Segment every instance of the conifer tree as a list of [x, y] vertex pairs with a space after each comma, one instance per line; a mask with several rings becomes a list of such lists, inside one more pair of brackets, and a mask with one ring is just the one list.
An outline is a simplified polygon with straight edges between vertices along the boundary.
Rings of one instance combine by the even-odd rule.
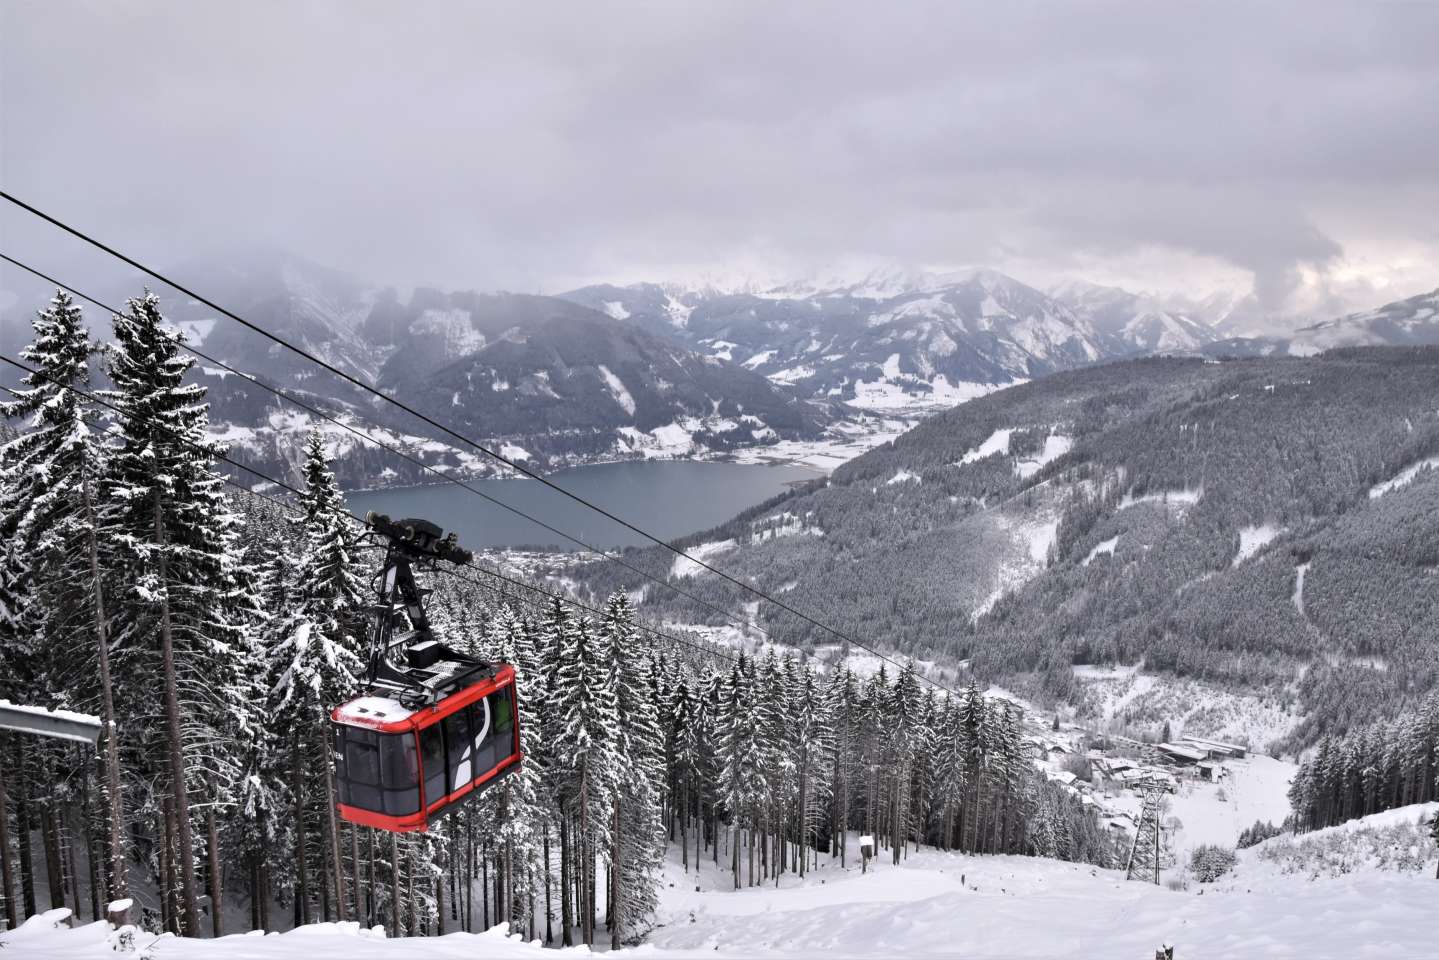
[[236, 721], [231, 705], [242, 700], [235, 653], [240, 643], [239, 626], [229, 619], [231, 581], [227, 561], [235, 526], [211, 463], [221, 448], [208, 438], [204, 388], [183, 381], [193, 361], [179, 353], [179, 335], [166, 329], [155, 296], [129, 300], [127, 312], [114, 318], [115, 347], [110, 357], [111, 400], [120, 414], [106, 481], [102, 522], [113, 529], [114, 542], [128, 575], [117, 601], [124, 609], [113, 643], [127, 681], [123, 693], [131, 716], [152, 716], [153, 688], [147, 678], [160, 675], [163, 730], [155, 732], [166, 746], [164, 768], [178, 864], [180, 929], [191, 935], [199, 934], [190, 798], [192, 770], [187, 760], [188, 747], [221, 739], [223, 730]]

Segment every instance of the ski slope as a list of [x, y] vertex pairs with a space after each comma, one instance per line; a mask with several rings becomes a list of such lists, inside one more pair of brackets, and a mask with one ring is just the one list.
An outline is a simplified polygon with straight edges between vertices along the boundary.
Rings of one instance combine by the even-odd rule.
[[[728, 875], [707, 859], [698, 875], [670, 862], [657, 926], [644, 945], [625, 952], [639, 958], [842, 957], [963, 957], [972, 960], [1067, 957], [1148, 958], [1162, 944], [1174, 945], [1176, 958], [1393, 958], [1432, 957], [1439, 934], [1433, 855], [1418, 872], [1366, 871], [1319, 879], [1246, 867], [1258, 854], [1243, 850], [1235, 881], [1176, 891], [1123, 879], [1123, 873], [1049, 860], [1018, 857], [973, 857], [923, 850], [896, 867], [884, 856], [864, 875], [852, 860], [848, 870], [827, 862], [803, 881], [787, 875], [779, 885], [732, 891]], [[281, 935], [238, 935], [214, 941], [137, 936], [138, 955], [177, 960], [447, 960], [451, 958], [542, 957], [545, 948], [497, 930], [435, 938], [384, 939], [382, 931], [362, 931], [354, 924], [319, 924]], [[4, 956], [37, 960], [96, 960], [115, 957], [103, 924], [56, 930], [53, 914], [0, 936]], [[567, 956], [590, 953], [578, 947], [559, 952]]]

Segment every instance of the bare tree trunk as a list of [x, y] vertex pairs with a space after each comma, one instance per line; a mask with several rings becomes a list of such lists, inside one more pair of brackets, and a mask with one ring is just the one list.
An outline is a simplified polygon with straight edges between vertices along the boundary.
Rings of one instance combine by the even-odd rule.
[[367, 873], [366, 924], [371, 927], [381, 923], [378, 902], [379, 893], [378, 888], [377, 866], [376, 833], [375, 828], [366, 828], [367, 848]]
[[0, 764], [0, 899], [4, 900], [7, 929], [16, 929], [20, 921], [15, 900], [15, 891], [13, 869], [11, 859], [8, 820], [8, 805], [5, 780], [5, 768]]
[[407, 921], [406, 929], [407, 933], [412, 936], [418, 935], [420, 928], [420, 913], [415, 895], [414, 872], [410, 848], [409, 844], [406, 844], [404, 853], [405, 859]]
[[326, 822], [328, 827], [331, 867], [334, 877], [335, 900], [337, 919], [342, 922], [348, 919], [344, 889], [345, 883], [341, 854], [339, 832], [334, 794], [334, 772], [332, 752], [327, 746], [322, 752], [324, 757], [324, 777], [327, 812]]
[[358, 836], [358, 826], [354, 824], [349, 824], [348, 829], [350, 852], [350, 872], [352, 880], [352, 908], [355, 921], [363, 923], [367, 915], [361, 904], [361, 878]]
[[206, 810], [208, 875], [212, 928], [212, 936], [217, 938], [223, 936], [222, 901], [223, 866], [220, 857], [218, 833], [215, 811], [215, 806], [218, 801], [212, 784], [210, 802]]
[[366, 911], [362, 908], [361, 889], [361, 875], [358, 836], [358, 826], [354, 824], [348, 824], [346, 829], [349, 839], [350, 876], [352, 881], [350, 907], [354, 919], [359, 923], [364, 924], [366, 917]]
[[401, 889], [400, 868], [398, 844], [398, 834], [391, 832], [390, 838], [391, 882], [392, 889], [391, 916], [393, 926], [394, 936], [402, 936], [401, 911]]
[[64, 861], [68, 867], [70, 881], [71, 897], [73, 908], [73, 916], [77, 921], [81, 915], [81, 884], [76, 855], [76, 844], [72, 833], [63, 816], [58, 820], [59, 832], [59, 838], [64, 857]]
[[733, 888], [738, 891], [741, 887], [740, 876], [740, 857], [739, 852], [740, 844], [738, 816], [736, 812], [730, 832], [730, 848], [732, 863]]
[[124, 827], [118, 753], [118, 739], [108, 647], [108, 629], [103, 584], [100, 574], [94, 510], [89, 479], [87, 475], [82, 482], [82, 493], [86, 522], [88, 556], [92, 589], [99, 673], [102, 697], [102, 711], [107, 802], [110, 823], [109, 836], [110, 886], [108, 898], [112, 901], [126, 898], [128, 893], [127, 868], [124, 852]]
[[545, 919], [545, 945], [553, 944], [552, 915], [551, 885], [550, 835], [548, 822], [544, 826], [543, 847], [543, 855], [545, 868], [544, 879]]
[[[96, 850], [90, 774], [90, 761], [94, 759], [84, 747], [76, 745], [76, 754], [82, 776], [81, 788], [82, 806], [81, 810], [82, 834], [86, 852], [87, 870], [90, 891], [91, 911], [92, 920], [101, 920], [101, 887]], [[0, 804], [1, 812], [4, 804]]]
[[301, 738], [297, 727], [291, 737], [291, 769], [293, 802], [294, 856], [297, 882], [295, 920], [296, 926], [309, 924], [311, 920], [309, 901], [309, 885], [304, 818], [304, 783], [301, 750]]
[[[37, 913], [34, 869], [31, 836], [33, 826], [30, 814], [32, 806], [23, 792], [17, 799], [16, 821], [21, 881], [21, 890], [23, 910], [22, 921]], [[18, 741], [15, 746], [15, 770], [23, 771], [23, 749]]]
[[159, 894], [162, 912], [162, 928], [177, 933], [178, 919], [176, 915], [174, 897], [174, 871], [172, 855], [173, 839], [173, 799], [167, 796], [162, 801], [162, 825], [161, 830], [162, 842], [160, 861], [162, 887]]
[[579, 794], [580, 814], [579, 832], [580, 854], [580, 863], [583, 875], [588, 875], [583, 885], [582, 906], [582, 930], [583, 942], [587, 945], [593, 946], [593, 906], [589, 896], [590, 881], [594, 871], [594, 866], [590, 856], [589, 846], [590, 834], [588, 820], [588, 775], [582, 775]]
[[561, 890], [561, 909], [562, 945], [568, 947], [574, 945], [571, 930], [571, 887], [570, 876], [571, 870], [568, 819], [563, 813], [560, 818], [559, 833], [561, 864], [560, 886]]
[[445, 896], [444, 891], [446, 880], [445, 871], [442, 870], [440, 875], [436, 879], [436, 914], [437, 936], [445, 936]]
[[[47, 880], [51, 909], [63, 908], [65, 904], [65, 881], [57, 820], [53, 801], [46, 801], [40, 807], [42, 847], [45, 856]], [[48, 760], [46, 766], [47, 781], [53, 782]]]
[[269, 909], [272, 897], [270, 874], [270, 865], [268, 859], [262, 859], [259, 865], [261, 884], [261, 892], [259, 908], [260, 916], [260, 929], [268, 930], [271, 925], [269, 917], [270, 913]]
[[474, 902], [473, 891], [475, 875], [475, 868], [476, 848], [474, 836], [473, 819], [467, 815], [465, 825], [465, 843], [466, 853], [464, 869], [464, 901], [462, 909], [464, 929], [469, 933], [474, 933]]
[[154, 522], [156, 542], [158, 546], [158, 569], [160, 585], [161, 641], [164, 676], [165, 707], [177, 842], [177, 853], [180, 869], [184, 935], [198, 935], [196, 882], [187, 790], [181, 733], [178, 687], [173, 647], [173, 634], [168, 593], [168, 561], [160, 496], [157, 488], [154, 498]]
[[613, 845], [610, 888], [611, 893], [607, 901], [607, 909], [610, 918], [609, 925], [611, 936], [611, 950], [620, 949], [622, 917], [619, 893], [622, 880], [622, 857], [623, 853], [621, 835], [621, 803], [617, 798], [614, 804], [612, 830]]

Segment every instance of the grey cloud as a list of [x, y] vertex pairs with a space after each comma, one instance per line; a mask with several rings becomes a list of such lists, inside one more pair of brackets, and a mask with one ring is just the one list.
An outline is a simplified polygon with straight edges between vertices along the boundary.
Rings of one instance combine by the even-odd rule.
[[[1117, 258], [1154, 245], [1252, 271], [1260, 298], [1276, 308], [1289, 294], [1301, 266], [1322, 271], [1351, 249], [1350, 235], [1330, 224], [1433, 246], [1432, 228], [1377, 211], [1408, 209], [1436, 190], [1439, 7], [1424, 4], [1010, 5], [812, 3], [533, 5], [282, 3], [252, 4], [13, 2], [0, 12], [0, 170], [7, 187], [161, 261], [243, 244], [278, 245], [384, 282], [551, 290], [592, 276], [626, 279], [744, 262], [800, 272], [865, 257], [923, 264], [1019, 259], [1060, 271], [1080, 253]], [[7, 211], [0, 218], [7, 243], [37, 236]]]

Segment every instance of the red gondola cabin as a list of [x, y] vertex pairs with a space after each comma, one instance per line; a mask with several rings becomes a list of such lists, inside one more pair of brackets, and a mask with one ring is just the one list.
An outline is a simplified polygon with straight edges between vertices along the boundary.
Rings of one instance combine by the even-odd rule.
[[416, 583], [412, 566], [448, 562], [466, 566], [472, 555], [430, 522], [418, 519], [396, 520], [371, 512], [366, 521], [372, 535], [387, 540], [385, 559], [377, 580], [379, 602], [364, 684], [365, 694], [332, 710], [338, 814], [349, 822], [396, 832], [426, 831], [433, 820], [516, 769], [522, 761], [515, 669], [509, 664], [481, 660], [442, 643], [434, 635], [424, 607], [427, 591]]
[[522, 762], [515, 694], [515, 673], [509, 664], [493, 664], [494, 675], [466, 687], [432, 705], [413, 708], [385, 696], [365, 695], [336, 708], [332, 714], [336, 738], [338, 812], [345, 821], [397, 832], [423, 831], [452, 805], [488, 785]]

